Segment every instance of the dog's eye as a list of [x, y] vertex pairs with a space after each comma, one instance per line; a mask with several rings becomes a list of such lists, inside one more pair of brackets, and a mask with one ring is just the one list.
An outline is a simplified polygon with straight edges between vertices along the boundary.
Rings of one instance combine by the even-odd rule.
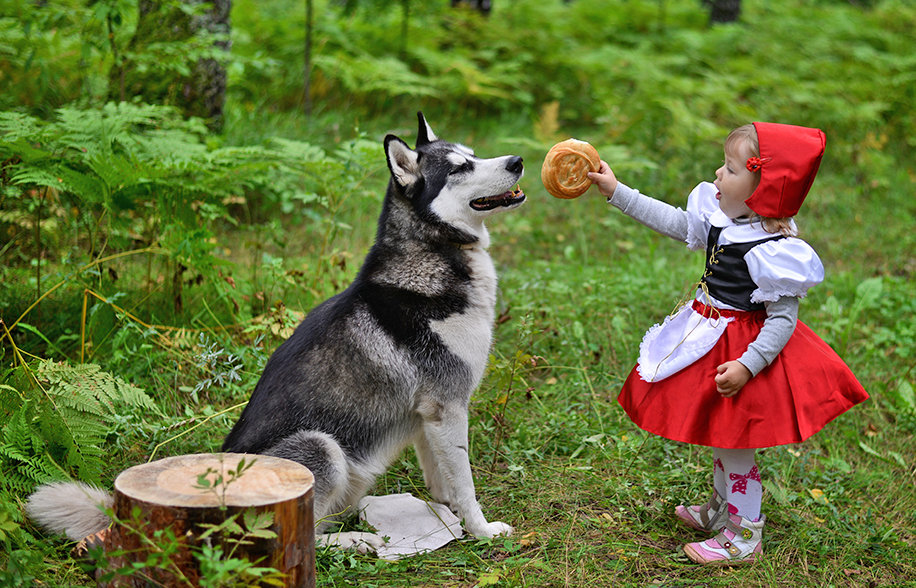
[[465, 161], [465, 162], [451, 170], [450, 175], [468, 172], [472, 170], [472, 165], [469, 161]]

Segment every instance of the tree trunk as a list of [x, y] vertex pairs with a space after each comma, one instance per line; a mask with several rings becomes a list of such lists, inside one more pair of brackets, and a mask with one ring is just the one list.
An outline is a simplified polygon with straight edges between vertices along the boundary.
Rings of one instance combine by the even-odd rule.
[[409, 31], [410, 0], [401, 0], [402, 14], [399, 54], [402, 60], [406, 59], [407, 54]]
[[307, 118], [311, 118], [312, 110], [311, 81], [312, 73], [313, 24], [314, 13], [313, 0], [306, 0], [305, 6], [306, 10], [305, 35], [304, 60], [304, 112]]
[[[180, 108], [186, 116], [195, 116], [204, 119], [211, 130], [217, 132], [222, 129], [226, 86], [226, 70], [217, 59], [207, 58], [184, 64], [191, 72], [188, 76], [163, 75], [163, 66], [176, 66], [180, 64], [161, 63], [143, 68], [129, 58], [122, 60], [115, 54], [116, 62], [109, 75], [109, 98], [122, 102], [139, 96], [146, 103], [172, 105]], [[126, 55], [143, 55], [151, 45], [160, 44], [180, 45], [200, 32], [223, 35], [225, 39], [215, 42], [218, 48], [228, 51], [229, 43], [231, 0], [181, 0], [192, 8], [204, 3], [211, 9], [192, 17], [169, 3], [155, 0], [139, 0], [137, 28]]]
[[741, 0], [703, 0], [710, 12], [710, 24], [721, 23], [728, 23], [737, 21], [740, 15], [741, 9]]
[[[307, 469], [292, 461], [266, 456], [225, 453], [186, 455], [169, 458], [129, 468], [118, 476], [114, 485], [114, 510], [116, 523], [104, 540], [110, 571], [148, 560], [158, 550], [149, 546], [149, 541], [163, 543], [156, 535], [166, 530], [174, 535], [178, 547], [169, 557], [169, 565], [157, 567], [146, 565], [141, 572], [98, 584], [105, 587], [173, 586], [200, 585], [201, 571], [193, 554], [203, 545], [223, 546], [225, 555], [234, 545], [219, 534], [201, 538], [208, 525], [218, 525], [233, 515], [250, 510], [256, 513], [272, 513], [273, 521], [269, 528], [277, 535], [271, 538], [246, 537], [250, 544], [239, 545], [231, 557], [245, 558], [261, 567], [271, 567], [285, 574], [284, 586], [315, 587], [313, 496], [313, 477]], [[243, 458], [248, 467], [235, 479], [233, 472]], [[198, 487], [202, 475], [212, 482], [212, 491]], [[243, 525], [242, 515], [235, 521]]]
[[492, 0], [451, 0], [450, 4], [453, 8], [461, 4], [466, 4], [485, 15], [489, 15], [492, 8]]
[[[185, 113], [200, 117], [207, 121], [208, 127], [215, 132], [221, 131], [223, 126], [223, 111], [227, 81], [227, 74], [224, 66], [217, 59], [207, 58], [196, 62], [192, 76], [184, 82]], [[228, 53], [230, 46], [229, 40], [231, 0], [186, 0], [191, 3], [211, 3], [212, 9], [193, 19], [191, 25], [192, 32], [205, 30], [212, 34], [223, 35], [223, 39], [216, 42], [216, 46]]]

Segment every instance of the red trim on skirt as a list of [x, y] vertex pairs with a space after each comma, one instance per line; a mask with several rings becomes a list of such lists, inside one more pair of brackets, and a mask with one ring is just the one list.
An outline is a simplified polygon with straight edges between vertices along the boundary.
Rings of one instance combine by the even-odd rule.
[[633, 422], [646, 431], [677, 441], [721, 448], [761, 448], [804, 441], [840, 415], [870, 397], [840, 357], [802, 321], [798, 321], [794, 333], [780, 354], [732, 398], [724, 398], [715, 389], [716, 368], [727, 361], [739, 359], [758, 335], [766, 317], [765, 311], [735, 311], [711, 308], [695, 300], [694, 309], [705, 316], [721, 316], [733, 318], [712, 350], [693, 364], [661, 381], [650, 383], [641, 379], [636, 368], [632, 370], [617, 399]]

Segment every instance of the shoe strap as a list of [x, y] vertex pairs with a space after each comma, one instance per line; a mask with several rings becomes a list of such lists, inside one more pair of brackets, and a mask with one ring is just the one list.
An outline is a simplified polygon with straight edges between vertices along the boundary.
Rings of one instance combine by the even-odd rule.
[[735, 538], [741, 538], [749, 542], [754, 536], [754, 531], [749, 527], [742, 526], [737, 524], [729, 517], [726, 521], [725, 525], [721, 531], [715, 536], [714, 540], [733, 557], [737, 557], [741, 555], [741, 550], [725, 535], [724, 530], [730, 530]]
[[[714, 491], [712, 496], [709, 501], [705, 506], [700, 508], [699, 513], [702, 525], [708, 529], [722, 516], [723, 510], [721, 509], [723, 502], [718, 493]], [[710, 517], [710, 512], [711, 510], [714, 514]]]
[[731, 557], [739, 557], [741, 554], [740, 549], [736, 546], [729, 540], [722, 536], [720, 541], [719, 535], [716, 538], [720, 545], [728, 552]]

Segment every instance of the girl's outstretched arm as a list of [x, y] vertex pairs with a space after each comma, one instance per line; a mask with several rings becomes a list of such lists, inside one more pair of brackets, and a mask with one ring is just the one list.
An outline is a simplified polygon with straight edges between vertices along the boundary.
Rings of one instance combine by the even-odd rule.
[[682, 241], [686, 239], [687, 233], [687, 213], [662, 201], [643, 195], [637, 191], [619, 182], [610, 167], [605, 161], [601, 160], [598, 172], [589, 172], [588, 176], [597, 187], [599, 192], [607, 198], [609, 202], [634, 219], [660, 233]]

